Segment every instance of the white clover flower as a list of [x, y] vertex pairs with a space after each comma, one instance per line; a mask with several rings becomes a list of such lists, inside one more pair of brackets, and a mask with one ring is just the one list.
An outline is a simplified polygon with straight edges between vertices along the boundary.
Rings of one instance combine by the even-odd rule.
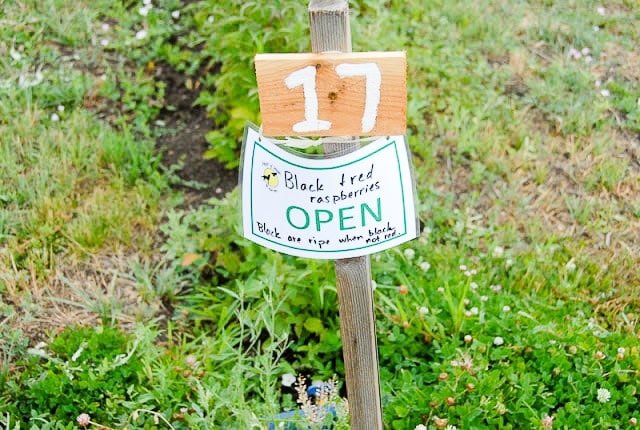
[[497, 258], [501, 258], [503, 256], [504, 252], [504, 248], [500, 246], [496, 246], [493, 251], [493, 256]]
[[593, 26], [593, 30], [594, 32], [598, 32], [600, 29], [600, 27], [598, 26]]
[[570, 260], [570, 261], [566, 263], [565, 268], [567, 271], [571, 272], [575, 271], [576, 267], [576, 265], [573, 259]]
[[420, 424], [416, 426], [414, 430], [427, 430], [427, 428], [424, 424]]
[[446, 430], [457, 430], [457, 427], [454, 425], [447, 425], [445, 429]]
[[404, 250], [404, 254], [407, 259], [412, 260], [415, 256], [415, 250], [412, 249], [412, 248], [408, 248]]
[[470, 304], [470, 300], [467, 298], [466, 297], [463, 301], [464, 305], [467, 306]]
[[604, 97], [609, 97], [611, 94], [609, 90], [607, 89], [602, 89], [600, 92], [600, 94]]
[[596, 351], [595, 356], [596, 359], [598, 360], [602, 360], [607, 357], [606, 356], [602, 351]]
[[476, 290], [478, 288], [478, 284], [475, 282], [471, 282], [470, 285], [471, 290]]
[[427, 272], [431, 267], [430, 263], [425, 261], [425, 262], [420, 263], [419, 267], [423, 272]]
[[427, 315], [429, 313], [429, 309], [427, 307], [423, 306], [419, 308], [418, 311], [421, 315]]
[[445, 291], [444, 287], [438, 287], [437, 290], [438, 293], [444, 293]]
[[478, 315], [479, 313], [479, 309], [477, 307], [473, 307], [468, 311], [472, 314], [470, 315]]
[[606, 15], [606, 9], [602, 6], [598, 6], [596, 9], [597, 13], [602, 16]]
[[585, 58], [585, 63], [589, 64], [593, 61], [593, 57], [589, 55], [588, 54]]
[[495, 292], [500, 292], [502, 288], [501, 285], [497, 284], [498, 285], [492, 285], [491, 284], [490, 289]]
[[213, 23], [214, 22], [214, 18], [213, 16], [209, 16], [207, 19], [207, 20], [209, 23]]
[[102, 40], [100, 42], [101, 46], [105, 47], [109, 45], [109, 40], [107, 39], [100, 39]]
[[57, 107], [57, 111], [60, 112], [64, 112], [65, 108], [64, 105], [58, 105]]
[[544, 428], [552, 428], [554, 417], [547, 414], [545, 414], [541, 420], [541, 424], [543, 427]]
[[467, 266], [463, 264], [459, 266], [460, 271], [464, 271], [463, 272], [467, 271]]
[[611, 394], [609, 390], [605, 388], [599, 388], [597, 391], [597, 400], [601, 403], [607, 403], [611, 398]]
[[504, 307], [503, 305], [502, 311], [506, 313], [506, 312], [510, 312], [511, 311], [511, 307], [509, 305], [505, 305]]
[[178, 19], [180, 16], [180, 10], [175, 10], [171, 12], [171, 16], [175, 19]]
[[626, 353], [626, 349], [623, 347], [619, 347], [617, 350], [618, 353], [622, 353], [622, 354]]
[[287, 387], [291, 387], [296, 381], [296, 376], [290, 373], [286, 373], [282, 375], [282, 385]]
[[595, 88], [599, 88], [601, 86], [602, 82], [600, 80], [596, 80], [594, 84], [597, 87]]
[[54, 122], [58, 122], [60, 119], [59, 115], [57, 113], [53, 113], [50, 117], [51, 121]]
[[483, 294], [480, 298], [481, 302], [484, 302], [488, 301], [488, 296], [484, 295]]
[[502, 337], [498, 336], [494, 338], [493, 343], [496, 346], [500, 346], [504, 344], [504, 339]]
[[141, 39], [145, 39], [147, 36], [148, 35], [147, 30], [143, 29], [139, 31], [138, 31], [135, 36], [137, 40], [138, 39], [141, 40]]
[[91, 417], [87, 414], [85, 413], [83, 413], [79, 415], [78, 416], [76, 419], [79, 425], [84, 427], [90, 424]]
[[581, 51], [582, 54], [585, 55], [589, 55], [591, 51], [590, 48], [586, 47], [584, 47]]
[[423, 230], [423, 235], [428, 236], [432, 233], [432, 229], [429, 227], [424, 227]]
[[470, 272], [471, 275], [473, 276], [477, 274], [478, 273], [476, 269], [471, 269]]
[[103, 23], [101, 26], [102, 31], [106, 31], [105, 32], [110, 30], [110, 25], [107, 23]]
[[152, 2], [152, 0], [143, 0], [143, 4], [146, 6], [150, 6]]
[[472, 272], [467, 270], [467, 271], [464, 272], [464, 274], [466, 277], [470, 277], [472, 276]]

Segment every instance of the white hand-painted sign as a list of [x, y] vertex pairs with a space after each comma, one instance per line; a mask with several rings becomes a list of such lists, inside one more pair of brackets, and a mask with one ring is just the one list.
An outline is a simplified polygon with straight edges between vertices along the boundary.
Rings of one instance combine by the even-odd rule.
[[242, 164], [242, 196], [244, 237], [273, 250], [296, 256], [320, 259], [338, 259], [366, 255], [396, 246], [417, 237], [417, 226], [413, 182], [405, 138], [401, 136], [381, 138], [356, 151], [340, 157], [325, 159], [311, 159], [294, 154], [281, 148], [248, 126], [243, 149]]

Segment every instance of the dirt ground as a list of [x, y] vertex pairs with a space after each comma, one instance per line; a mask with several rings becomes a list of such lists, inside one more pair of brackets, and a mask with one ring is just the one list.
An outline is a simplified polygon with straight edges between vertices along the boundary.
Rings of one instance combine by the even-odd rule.
[[210, 146], [205, 137], [206, 133], [212, 129], [213, 125], [212, 119], [207, 117], [206, 109], [202, 106], [193, 106], [199, 94], [199, 89], [189, 89], [185, 82], [190, 78], [166, 65], [156, 67], [156, 79], [163, 81], [166, 85], [165, 90], [165, 103], [172, 109], [163, 109], [157, 119], [165, 123], [166, 131], [157, 139], [156, 148], [162, 155], [162, 164], [168, 168], [179, 163], [184, 167], [175, 173], [181, 180], [187, 183], [196, 182], [204, 186], [193, 187], [183, 184], [179, 184], [174, 187], [183, 193], [185, 207], [195, 207], [211, 197], [221, 197], [235, 187], [238, 183], [238, 173], [237, 169], [230, 170], [225, 168], [223, 164], [214, 159], [204, 160], [204, 154]]

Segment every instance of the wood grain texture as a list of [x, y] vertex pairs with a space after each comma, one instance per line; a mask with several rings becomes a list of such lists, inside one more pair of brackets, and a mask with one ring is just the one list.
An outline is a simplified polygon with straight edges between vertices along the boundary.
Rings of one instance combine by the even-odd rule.
[[[406, 130], [406, 53], [402, 51], [389, 52], [330, 53], [320, 54], [258, 54], [255, 58], [255, 64], [262, 118], [263, 134], [267, 136], [315, 135], [330, 136], [355, 135], [370, 136], [403, 135]], [[305, 119], [305, 99], [302, 86], [290, 89], [285, 83], [285, 79], [291, 74], [308, 66], [315, 67], [315, 83], [318, 102], [318, 118], [332, 123], [330, 130], [310, 132], [298, 132], [293, 129], [293, 125]], [[361, 123], [365, 109], [367, 85], [365, 75], [341, 78], [335, 68], [341, 64], [373, 63], [377, 65], [381, 75], [381, 80], [375, 125], [374, 129], [362, 131]]]
[[[367, 255], [357, 258], [337, 260], [335, 266], [340, 313], [341, 333], [351, 425], [352, 430], [382, 430], [383, 428], [377, 345], [370, 259]], [[315, 53], [329, 51], [351, 52], [351, 37], [349, 21], [348, 5], [346, 0], [311, 0], [309, 10], [311, 28], [312, 48]], [[344, 136], [331, 143], [325, 143], [323, 147], [326, 157], [331, 157], [340, 152], [357, 150], [360, 144], [348, 141], [350, 137]]]

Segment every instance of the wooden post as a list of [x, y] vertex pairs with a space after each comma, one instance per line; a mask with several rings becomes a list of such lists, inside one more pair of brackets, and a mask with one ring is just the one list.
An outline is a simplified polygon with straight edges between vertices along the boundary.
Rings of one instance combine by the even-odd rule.
[[[355, 430], [379, 430], [383, 429], [378, 360], [370, 260], [368, 256], [336, 260], [335, 265], [346, 381], [351, 423], [351, 428]], [[309, 11], [312, 47], [314, 53], [330, 51], [351, 52], [351, 36], [347, 0], [310, 0]], [[336, 153], [352, 152], [359, 148], [359, 144], [351, 142], [352, 137], [345, 137], [330, 143], [325, 143], [323, 148], [327, 158]]]

